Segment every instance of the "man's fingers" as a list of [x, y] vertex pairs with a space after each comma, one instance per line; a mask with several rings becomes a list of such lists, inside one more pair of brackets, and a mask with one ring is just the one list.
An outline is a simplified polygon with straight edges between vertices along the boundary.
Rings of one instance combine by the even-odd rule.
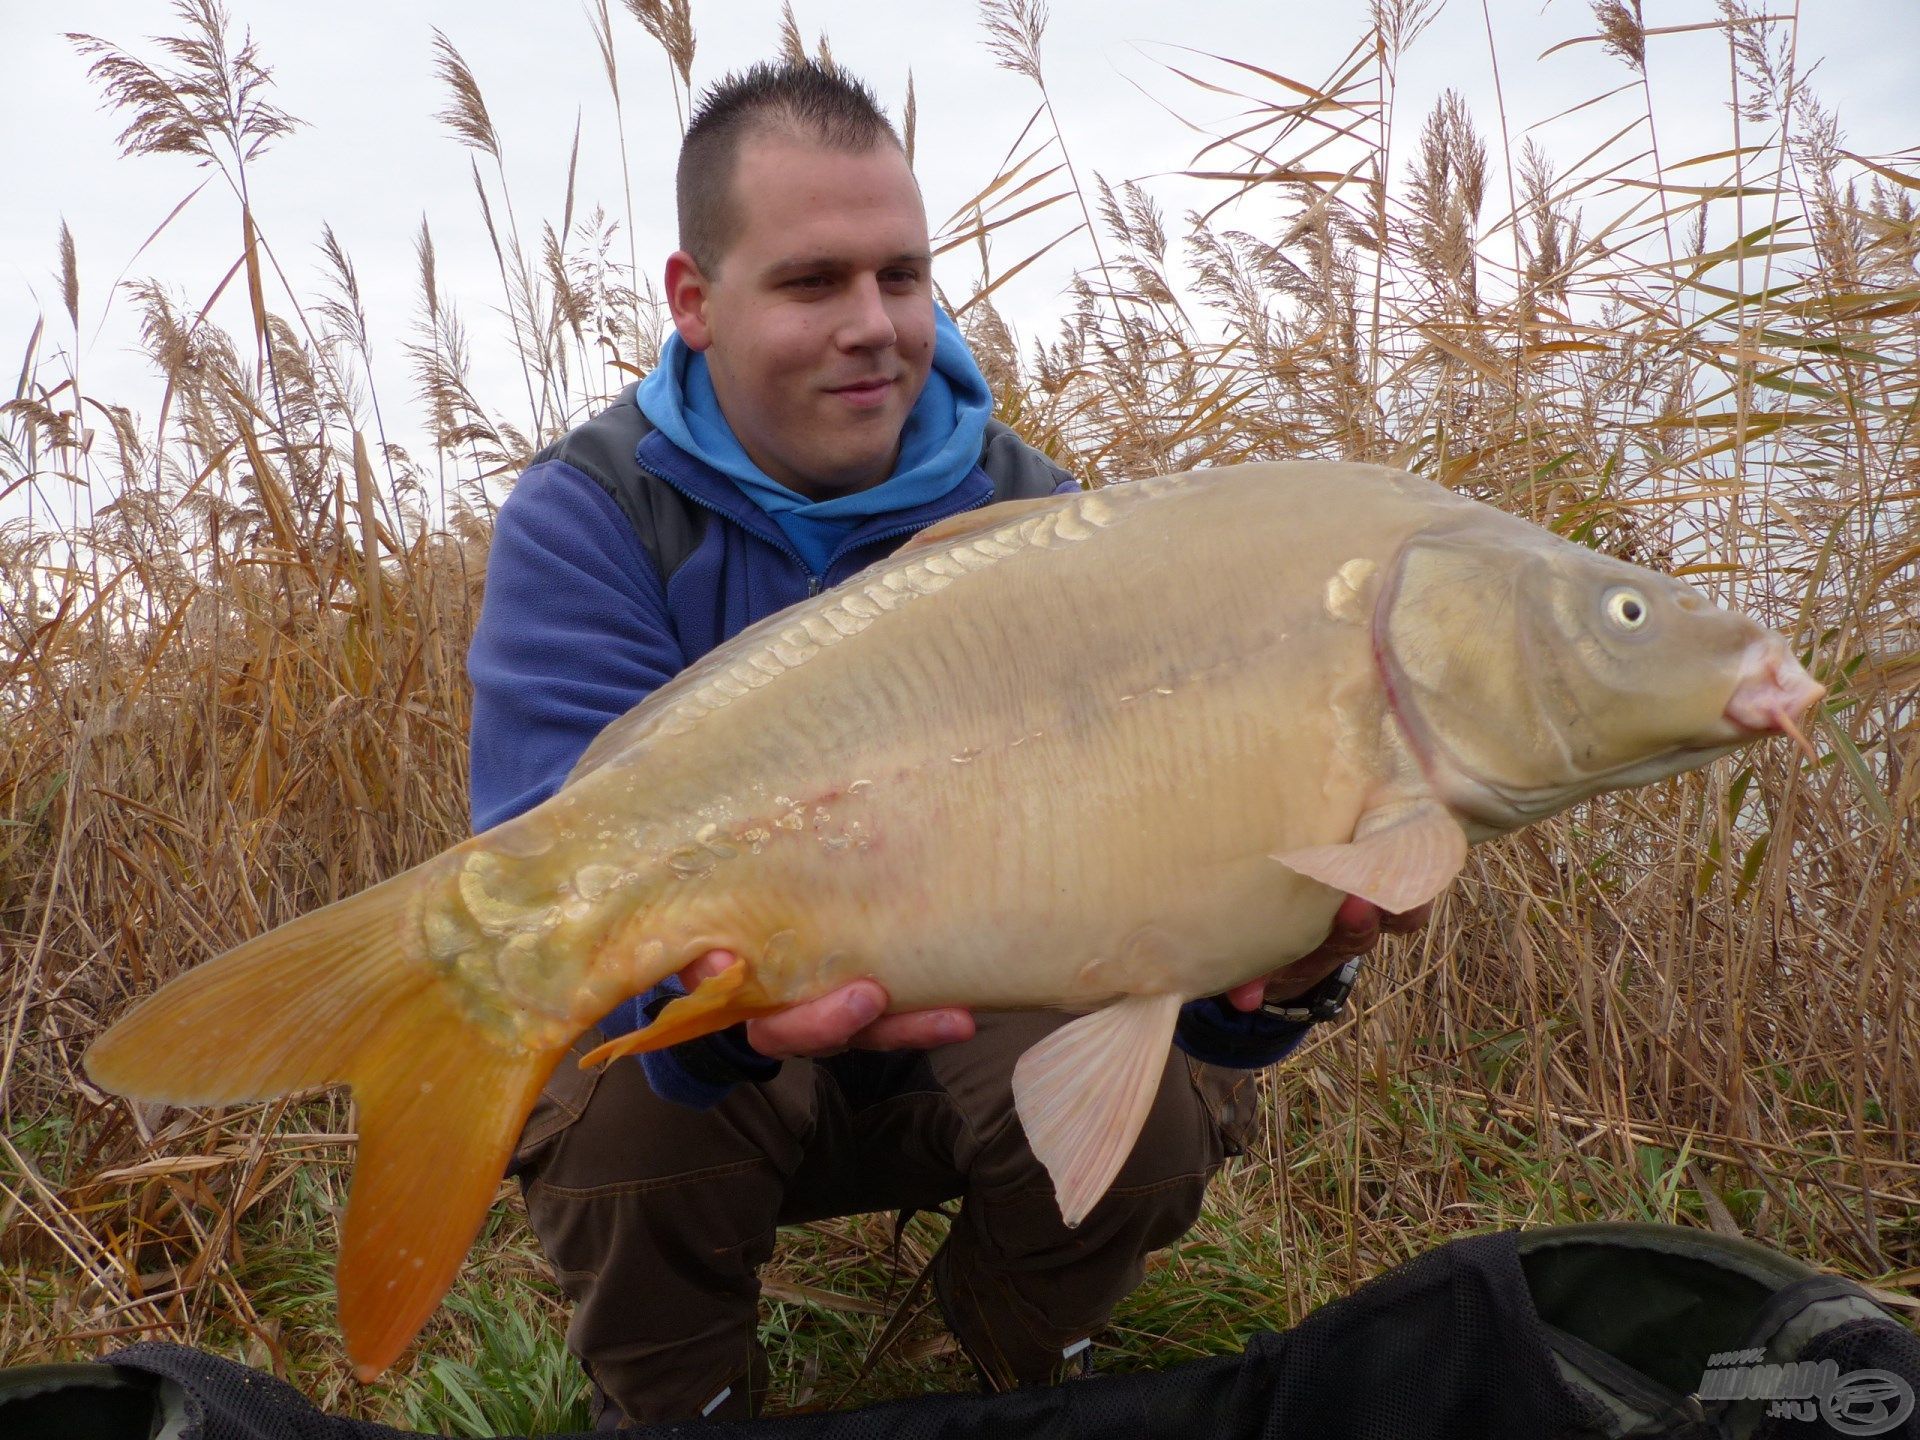
[[1361, 953], [1374, 945], [1382, 925], [1382, 912], [1370, 902], [1357, 896], [1347, 895], [1337, 911], [1327, 945], [1347, 955]]
[[739, 956], [726, 950], [713, 950], [704, 953], [678, 971], [678, 977], [689, 993], [705, 980], [739, 962]]
[[765, 1019], [749, 1022], [748, 1039], [753, 1048], [773, 1058], [829, 1055], [850, 1048], [875, 1050], [926, 1049], [970, 1039], [976, 1031], [972, 1014], [964, 1009], [939, 1009], [873, 1017], [873, 982], [856, 982], [851, 986]]
[[1363, 953], [1372, 948], [1381, 934], [1406, 934], [1416, 932], [1429, 923], [1434, 905], [1429, 902], [1402, 913], [1384, 912], [1370, 902], [1357, 896], [1347, 895], [1337, 911], [1327, 944], [1337, 951], [1350, 955]]
[[1431, 905], [1424, 905], [1400, 915], [1384, 914], [1377, 906], [1358, 896], [1348, 895], [1342, 900], [1326, 940], [1313, 951], [1259, 981], [1248, 982], [1227, 992], [1228, 1003], [1242, 1012], [1255, 1010], [1262, 1000], [1283, 1001], [1297, 998], [1354, 956], [1363, 955], [1375, 948], [1384, 933], [1406, 933], [1419, 929], [1430, 917]]
[[[876, 1050], [923, 1049], [970, 1039], [975, 1031], [973, 1016], [965, 1009], [947, 1008], [887, 1015], [888, 994], [876, 980], [864, 979], [747, 1024], [747, 1043], [762, 1055], [777, 1059], [830, 1055], [851, 1047]], [[739, 956], [721, 949], [703, 953], [678, 973], [689, 993], [705, 980], [739, 962]]]
[[1399, 934], [1412, 933], [1424, 927], [1430, 920], [1433, 909], [1432, 901], [1400, 914], [1381, 913], [1379, 922], [1381, 931]]
[[831, 1054], [848, 1047], [855, 1036], [879, 1018], [888, 1003], [885, 992], [876, 981], [860, 979], [811, 1001], [803, 1002], [771, 1016], [747, 1022], [748, 1043], [763, 1055], [778, 1059]]
[[883, 1015], [887, 997], [877, 982], [863, 980], [775, 1015], [748, 1023], [748, 1042], [756, 1050], [772, 1058], [819, 1057], [852, 1048], [875, 1050], [927, 1049], [972, 1038], [975, 1031], [974, 1017], [965, 1009], [947, 1008]]
[[976, 1029], [974, 1018], [966, 1009], [946, 1008], [884, 1016], [853, 1037], [851, 1043], [856, 1048], [876, 1050], [927, 1049], [971, 1039]]
[[[1266, 998], [1269, 977], [1261, 977], [1243, 983], [1226, 992], [1228, 1003], [1236, 1010], [1243, 1013], [1249, 1013], [1259, 1008]], [[1285, 970], [1275, 973], [1285, 975]]]
[[[1352, 955], [1333, 952], [1324, 944], [1319, 950], [1259, 981], [1252, 982], [1229, 993], [1229, 999], [1239, 1010], [1248, 1011], [1257, 1008], [1261, 1000], [1284, 1001], [1298, 998], [1341, 967]], [[1261, 987], [1260, 993], [1251, 1004], [1242, 1003], [1239, 993], [1253, 986]]]

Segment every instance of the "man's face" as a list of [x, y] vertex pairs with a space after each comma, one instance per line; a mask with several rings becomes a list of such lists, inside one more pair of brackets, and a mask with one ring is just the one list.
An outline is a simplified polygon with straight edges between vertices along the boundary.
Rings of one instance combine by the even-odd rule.
[[848, 153], [775, 133], [752, 136], [741, 147], [731, 189], [737, 233], [710, 275], [682, 251], [668, 260], [667, 291], [677, 329], [686, 344], [707, 356], [713, 385], [732, 430], [752, 460], [769, 477], [817, 500], [874, 486], [892, 474], [904, 424], [929, 374], [935, 339], [928, 230], [921, 198], [903, 154], [889, 145]]

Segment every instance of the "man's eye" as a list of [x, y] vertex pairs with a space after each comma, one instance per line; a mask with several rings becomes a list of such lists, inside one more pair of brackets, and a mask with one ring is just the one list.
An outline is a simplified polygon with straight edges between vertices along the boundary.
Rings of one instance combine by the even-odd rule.
[[824, 288], [830, 283], [826, 276], [809, 276], [797, 277], [786, 282], [784, 288], [789, 288], [801, 290], [816, 290]]

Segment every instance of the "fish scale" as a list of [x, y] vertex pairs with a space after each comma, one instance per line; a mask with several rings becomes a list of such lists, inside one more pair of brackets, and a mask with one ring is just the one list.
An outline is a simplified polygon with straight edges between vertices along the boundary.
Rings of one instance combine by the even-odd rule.
[[589, 1062], [680, 1042], [872, 976], [898, 1011], [938, 1006], [1087, 1011], [1021, 1056], [1012, 1076], [1017, 1113], [1072, 1225], [1097, 1203], [1133, 1144], [1164, 1065], [1181, 1003], [1251, 982], [1316, 949], [1346, 893], [1405, 910], [1443, 891], [1476, 843], [1604, 789], [1652, 782], [1792, 724], [1819, 691], [1779, 640], [1674, 581], [1597, 554], [1405, 473], [1362, 465], [1297, 463], [1228, 467], [991, 508], [928, 529], [891, 559], [739, 634], [606, 729], [546, 803], [370, 890], [276, 929], [170, 983], [100, 1037], [85, 1063], [103, 1087], [147, 1099], [220, 1104], [335, 1082], [354, 1087], [362, 1139], [339, 1263], [340, 1316], [358, 1375], [370, 1379], [400, 1354], [455, 1276], [533, 1098], [574, 1039], [612, 1009], [716, 948], [741, 958]]

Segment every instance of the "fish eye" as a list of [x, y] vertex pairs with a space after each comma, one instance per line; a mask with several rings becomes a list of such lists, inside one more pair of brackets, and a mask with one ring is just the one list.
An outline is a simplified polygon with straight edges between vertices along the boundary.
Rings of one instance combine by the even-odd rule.
[[1649, 616], [1649, 608], [1645, 597], [1637, 590], [1625, 586], [1610, 590], [1604, 600], [1605, 612], [1610, 622], [1618, 628], [1627, 631], [1636, 631], [1645, 625]]

